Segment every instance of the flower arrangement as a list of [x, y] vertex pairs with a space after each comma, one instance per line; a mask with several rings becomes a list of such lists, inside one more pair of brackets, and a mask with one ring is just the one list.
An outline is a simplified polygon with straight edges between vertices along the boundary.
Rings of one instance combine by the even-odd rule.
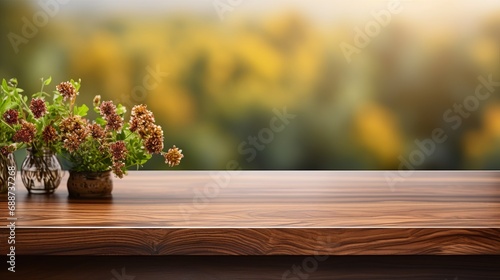
[[[98, 94], [93, 101], [94, 110], [99, 116], [93, 121], [86, 118], [88, 107], [77, 107], [67, 116], [62, 119], [59, 127], [63, 153], [67, 155], [72, 165], [72, 171], [81, 172], [102, 172], [110, 170], [120, 179], [126, 174], [127, 168], [134, 166], [140, 166], [144, 164], [155, 154], [162, 155], [169, 166], [178, 165], [183, 157], [182, 151], [174, 146], [164, 153], [164, 137], [162, 128], [156, 124], [153, 113], [144, 105], [133, 106], [129, 122], [125, 122], [126, 108], [120, 104], [116, 105], [111, 101], [102, 101]], [[67, 82], [59, 84], [58, 91], [66, 98], [72, 100], [80, 85], [73, 82]]]
[[[3, 79], [1, 88], [2, 98], [0, 106], [1, 121], [0, 122], [0, 154], [5, 157], [16, 150], [18, 146], [14, 140], [14, 136], [16, 133], [16, 139], [20, 138], [22, 133], [17, 133], [21, 127], [20, 120], [20, 104], [27, 100], [21, 95], [22, 89], [17, 88], [17, 79], [12, 79], [8, 82], [4, 79]], [[26, 135], [23, 137], [29, 137], [33, 135]], [[25, 133], [29, 133], [25, 128]], [[25, 112], [21, 111], [21, 115]]]
[[18, 101], [22, 98], [21, 94], [22, 90], [16, 88], [18, 82], [14, 79], [8, 82], [4, 79], [0, 88], [1, 95], [0, 106], [0, 193], [3, 193], [7, 192], [9, 185], [8, 179], [13, 174], [9, 171], [17, 172], [17, 168], [13, 152], [18, 148], [13, 138], [19, 123]]
[[53, 97], [44, 91], [44, 86], [50, 85], [51, 79], [43, 80], [40, 91], [32, 95], [28, 103], [28, 96], [22, 94], [23, 90], [19, 87], [16, 79], [12, 79], [8, 82], [4, 79], [1, 87], [3, 95], [0, 110], [2, 112], [0, 152], [4, 157], [16, 150], [24, 147], [28, 148], [28, 155], [23, 162], [21, 173], [22, 180], [29, 192], [51, 193], [58, 187], [62, 177], [62, 172], [60, 164], [55, 155], [60, 151], [61, 144], [57, 140], [56, 127], [69, 106], [54, 96], [52, 104], [45, 100]]
[[164, 134], [162, 129], [156, 122], [153, 113], [144, 105], [133, 106], [128, 122], [124, 120], [128, 109], [120, 104], [116, 105], [111, 101], [102, 101], [99, 95], [94, 97], [93, 108], [98, 117], [91, 121], [87, 116], [89, 109], [85, 104], [78, 106], [76, 101], [82, 81], [71, 81], [60, 83], [52, 94], [44, 93], [44, 87], [50, 85], [51, 78], [42, 80], [42, 86], [40, 91], [32, 95], [28, 103], [28, 97], [22, 94], [23, 90], [17, 87], [17, 79], [3, 80], [1, 87], [2, 96], [0, 106], [0, 156], [4, 158], [21, 148], [26, 147], [29, 153], [23, 164], [21, 175], [23, 182], [30, 192], [37, 189], [42, 193], [49, 193], [55, 191], [62, 177], [61, 167], [55, 155], [60, 155], [69, 160], [71, 172], [89, 172], [94, 173], [111, 172], [122, 179], [129, 167], [143, 165], [155, 154], [163, 156], [166, 164], [172, 167], [178, 165], [184, 156], [181, 150], [175, 146], [164, 152]]
[[[40, 91], [31, 95], [31, 100], [28, 105], [25, 97], [20, 109], [24, 116], [20, 119], [21, 127], [15, 134], [13, 138], [15, 142], [24, 144], [28, 150], [28, 154], [23, 163], [21, 169], [21, 176], [23, 183], [30, 193], [52, 193], [59, 185], [63, 176], [61, 164], [56, 156], [62, 152], [62, 145], [58, 130], [60, 126], [62, 119], [72, 113], [73, 110], [79, 113], [89, 109], [85, 106], [79, 107], [74, 106], [77, 90], [72, 96], [68, 96], [58, 85], [51, 95], [44, 91], [44, 87], [50, 85], [52, 78], [45, 79], [41, 79], [42, 83]], [[78, 89], [79, 87], [79, 82], [71, 81]]]
[[42, 79], [42, 86], [40, 91], [32, 95], [30, 102], [28, 102], [28, 96], [20, 94], [25, 91], [17, 87], [17, 79], [12, 79], [7, 83], [5, 79], [2, 82], [3, 102], [0, 106], [0, 112], [3, 112], [2, 117], [2, 132], [0, 135], [1, 147], [2, 153], [12, 152], [17, 149], [24, 147], [30, 148], [35, 154], [40, 155], [45, 150], [49, 150], [55, 153], [60, 152], [61, 145], [57, 140], [57, 135], [56, 128], [62, 118], [68, 110], [69, 105], [64, 103], [55, 93], [52, 104], [46, 101], [51, 95], [43, 91], [44, 87], [51, 83], [51, 78], [46, 80]]

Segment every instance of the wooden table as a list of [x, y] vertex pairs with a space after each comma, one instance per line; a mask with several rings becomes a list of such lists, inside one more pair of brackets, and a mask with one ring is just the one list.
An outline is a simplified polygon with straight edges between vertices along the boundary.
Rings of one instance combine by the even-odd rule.
[[[16, 254], [21, 255], [292, 255], [456, 255], [500, 255], [500, 172], [482, 171], [417, 171], [393, 184], [389, 184], [398, 171], [172, 171], [168, 172], [136, 171], [124, 179], [115, 179], [112, 199], [77, 200], [68, 198], [65, 179], [54, 195], [29, 195], [18, 179], [16, 197]], [[0, 214], [5, 222], [7, 216], [7, 195], [1, 195]], [[1, 231], [1, 253], [5, 252], [8, 230], [4, 226]]]

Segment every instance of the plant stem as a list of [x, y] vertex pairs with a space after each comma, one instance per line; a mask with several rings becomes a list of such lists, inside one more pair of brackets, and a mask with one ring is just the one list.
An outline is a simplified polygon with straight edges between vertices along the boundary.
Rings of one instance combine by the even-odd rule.
[[2, 119], [0, 119], [2, 122], [3, 123], [8, 126], [11, 130], [16, 131], [16, 130]]

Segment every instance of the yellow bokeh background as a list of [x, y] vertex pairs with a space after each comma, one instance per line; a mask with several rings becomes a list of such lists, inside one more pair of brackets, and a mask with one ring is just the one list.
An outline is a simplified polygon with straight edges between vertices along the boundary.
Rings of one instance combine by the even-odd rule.
[[[348, 61], [340, 46], [343, 42], [355, 46], [356, 28], [362, 30], [375, 19], [372, 13], [387, 10], [389, 1], [242, 1], [225, 12], [222, 20], [211, 1], [190, 0], [179, 4], [174, 1], [76, 1], [57, 5], [57, 10], [27, 43], [19, 44], [17, 54], [8, 34], [23, 35], [24, 18], [31, 22], [35, 14], [45, 12], [39, 1], [1, 1], [0, 13], [0, 77], [17, 77], [21, 86], [29, 92], [36, 92], [40, 78], [51, 76], [55, 82], [81, 78], [83, 84], [78, 101], [90, 103], [95, 94], [126, 104], [146, 103], [165, 130], [165, 144], [183, 147], [186, 157], [180, 169], [225, 169], [228, 162], [235, 159], [243, 169], [396, 169], [417, 147], [414, 141], [430, 138], [434, 129], [442, 127], [448, 138], [414, 168], [421, 169], [495, 169], [500, 167], [500, 102], [497, 89], [466, 117], [462, 117], [460, 126], [456, 130], [443, 114], [475, 93], [479, 76], [500, 80], [500, 5], [494, 1], [401, 1], [402, 11], [391, 15], [389, 25], [380, 27], [380, 31]], [[256, 148], [256, 157], [251, 160], [239, 147], [268, 127], [275, 116], [274, 110], [285, 109], [296, 117], [261, 150]], [[154, 87], [143, 91], [141, 96], [134, 95], [134, 89], [141, 87], [152, 69], [159, 69], [163, 74]], [[160, 158], [146, 164], [145, 169], [165, 169]]]

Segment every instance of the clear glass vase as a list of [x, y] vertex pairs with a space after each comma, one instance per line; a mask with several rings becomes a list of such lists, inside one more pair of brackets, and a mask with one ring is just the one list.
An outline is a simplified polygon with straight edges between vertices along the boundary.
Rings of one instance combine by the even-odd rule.
[[[6, 193], [8, 190], [9, 186], [9, 182], [11, 182], [10, 186], [14, 186], [12, 185], [15, 184], [15, 180], [17, 175], [17, 167], [13, 152], [6, 155], [8, 156], [0, 155], [0, 193]], [[9, 178], [13, 178], [14, 179], [9, 179]]]
[[24, 185], [27, 189], [29, 193], [42, 194], [49, 194], [54, 192], [60, 184], [63, 174], [61, 165], [55, 154], [49, 150], [45, 150], [40, 154], [35, 152], [30, 149], [27, 149], [27, 155], [21, 167], [21, 177]]

